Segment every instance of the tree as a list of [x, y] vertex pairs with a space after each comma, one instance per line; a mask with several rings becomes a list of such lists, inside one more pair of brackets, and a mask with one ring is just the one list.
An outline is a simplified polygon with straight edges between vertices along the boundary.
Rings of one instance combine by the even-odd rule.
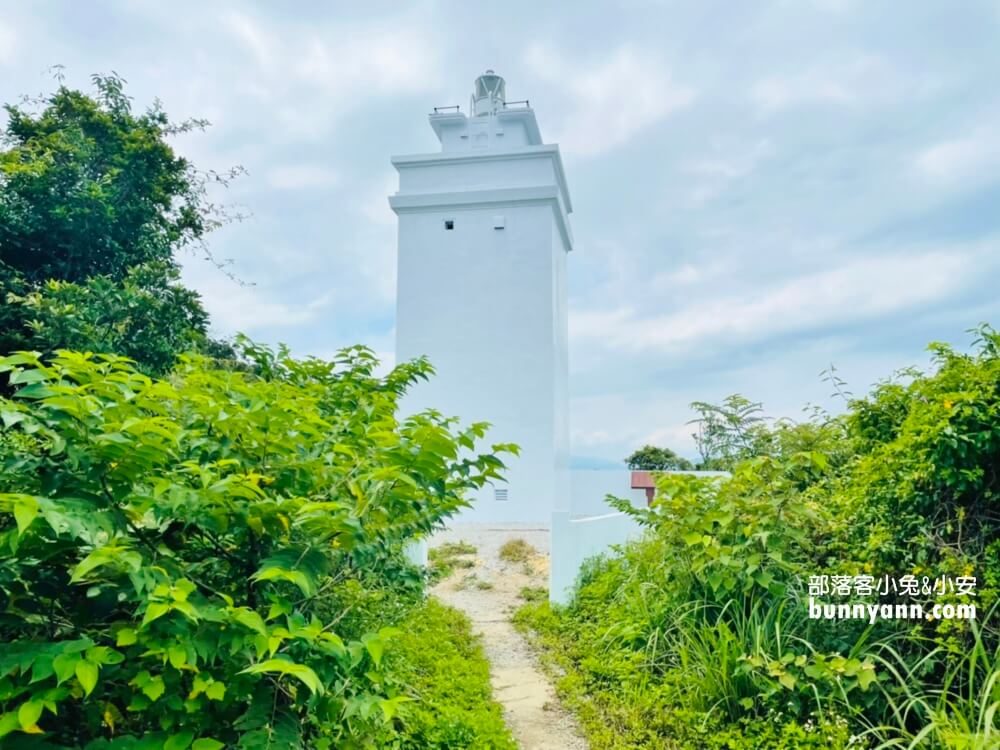
[[64, 348], [119, 353], [141, 363], [146, 370], [157, 373], [167, 372], [173, 365], [179, 352], [204, 348], [207, 316], [196, 293], [177, 283], [178, 271], [172, 263], [157, 262], [131, 267], [119, 283], [109, 276], [94, 276], [81, 283], [52, 280], [33, 287], [33, 291], [23, 295], [9, 293], [7, 299], [11, 309], [25, 315], [33, 349], [49, 352]]
[[704, 402], [692, 402], [691, 407], [701, 416], [690, 423], [698, 425], [698, 431], [693, 435], [701, 458], [699, 469], [730, 470], [740, 461], [754, 456], [768, 454], [772, 435], [767, 426], [761, 403], [753, 402], [738, 394], [727, 396], [721, 405]]
[[[0, 324], [0, 351], [35, 349], [46, 353], [69, 347], [113, 351], [135, 357], [146, 372], [164, 372], [178, 353], [206, 340], [207, 317], [196, 294], [178, 285], [177, 251], [199, 242], [227, 218], [208, 198], [207, 185], [213, 179], [224, 183], [229, 177], [200, 173], [186, 160], [176, 154], [166, 140], [171, 136], [207, 125], [201, 120], [171, 123], [158, 103], [140, 114], [134, 113], [120, 76], [94, 76], [94, 96], [62, 86], [46, 99], [5, 106], [9, 120], [0, 138]], [[60, 324], [54, 319], [59, 309], [73, 319]], [[138, 331], [145, 341], [130, 344]]]
[[690, 470], [694, 468], [693, 464], [670, 449], [657, 447], [650, 445], [646, 445], [629, 455], [625, 460], [629, 468], [633, 470], [661, 471], [666, 470]]

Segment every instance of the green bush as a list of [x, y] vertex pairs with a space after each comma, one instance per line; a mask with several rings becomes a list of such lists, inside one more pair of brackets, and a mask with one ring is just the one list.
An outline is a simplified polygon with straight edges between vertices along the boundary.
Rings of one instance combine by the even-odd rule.
[[[648, 529], [644, 539], [583, 567], [571, 606], [553, 612], [544, 605], [525, 605], [519, 621], [536, 631], [564, 674], [560, 689], [584, 720], [593, 748], [670, 747], [919, 747], [968, 749], [1000, 747], [1000, 636], [995, 615], [1000, 575], [1000, 334], [983, 326], [969, 354], [933, 344], [934, 368], [926, 373], [909, 370], [857, 400], [835, 382], [849, 409], [839, 418], [820, 413], [808, 424], [766, 423], [758, 404], [734, 396], [719, 407], [697, 403], [703, 464], [731, 468], [730, 478], [661, 475], [656, 500], [648, 510], [611, 498], [611, 505], [632, 515]], [[979, 621], [809, 620], [805, 601], [808, 576], [819, 575], [976, 576]], [[939, 602], [959, 601], [947, 592]]]
[[473, 453], [484, 424], [456, 432], [455, 423], [430, 412], [400, 421], [395, 413], [401, 393], [430, 370], [422, 361], [400, 365], [385, 377], [374, 377], [375, 359], [364, 348], [346, 350], [333, 362], [303, 361], [245, 344], [246, 373], [213, 369], [203, 360], [189, 357], [169, 379], [150, 379], [120, 357], [61, 352], [47, 363], [27, 352], [0, 359], [17, 392], [0, 403], [0, 721], [0, 748], [175, 749], [368, 747], [395, 720], [409, 696], [385, 671], [384, 651], [399, 634], [379, 603], [351, 611], [364, 589], [419, 587], [420, 576], [401, 562], [401, 546], [465, 505], [464, 492], [498, 476], [503, 464], [495, 453]]

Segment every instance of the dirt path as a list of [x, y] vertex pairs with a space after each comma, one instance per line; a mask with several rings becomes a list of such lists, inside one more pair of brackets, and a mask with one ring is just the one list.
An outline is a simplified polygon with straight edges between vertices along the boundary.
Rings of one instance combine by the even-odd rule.
[[[472, 620], [474, 629], [483, 636], [486, 655], [491, 665], [491, 679], [495, 697], [504, 706], [504, 717], [522, 750], [587, 750], [587, 746], [572, 716], [559, 705], [553, 688], [540, 668], [526, 640], [514, 628], [510, 621], [513, 611], [524, 602], [519, 596], [523, 587], [545, 587], [548, 579], [548, 530], [518, 526], [488, 526], [468, 524], [457, 526], [435, 536], [430, 543], [431, 548], [448, 543], [464, 542], [475, 547], [475, 553], [458, 557], [460, 564], [473, 567], [457, 567], [453, 573], [435, 587], [434, 594], [443, 601], [465, 612]], [[536, 551], [521, 562], [505, 562], [499, 559], [499, 550], [504, 543], [513, 539], [522, 539]]]

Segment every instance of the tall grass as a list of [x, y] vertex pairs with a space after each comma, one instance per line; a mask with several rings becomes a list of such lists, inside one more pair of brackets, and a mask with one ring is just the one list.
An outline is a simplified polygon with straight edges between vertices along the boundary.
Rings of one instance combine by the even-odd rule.
[[990, 617], [997, 612], [995, 607], [981, 624], [972, 620], [969, 645], [961, 656], [940, 647], [934, 649], [918, 660], [909, 659], [892, 646], [886, 645], [877, 661], [892, 678], [882, 685], [887, 707], [885, 721], [864, 733], [878, 742], [876, 750], [892, 748], [945, 748], [957, 750], [997, 750], [1000, 746], [1000, 640], [989, 629]]

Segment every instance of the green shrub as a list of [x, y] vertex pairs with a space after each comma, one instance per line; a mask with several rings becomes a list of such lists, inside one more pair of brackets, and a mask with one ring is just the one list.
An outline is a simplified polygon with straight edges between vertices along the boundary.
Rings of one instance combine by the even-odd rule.
[[399, 421], [396, 401], [411, 383], [430, 374], [425, 362], [404, 363], [382, 378], [373, 376], [377, 361], [364, 348], [345, 350], [334, 362], [300, 361], [246, 344], [243, 353], [251, 372], [214, 371], [201, 359], [187, 359], [168, 380], [149, 379], [120, 357], [61, 352], [47, 364], [27, 352], [0, 359], [0, 372], [8, 372], [16, 397], [0, 400], [0, 604], [0, 744], [4, 748], [160, 749], [367, 747], [408, 697], [384, 672], [383, 653], [399, 635], [381, 604], [363, 592], [379, 588], [418, 589], [421, 576], [402, 562], [401, 546], [465, 505], [464, 492], [496, 477], [503, 466], [497, 455], [472, 453], [485, 425], [455, 431], [455, 422], [430, 413]]
[[[594, 748], [671, 747], [838, 747], [882, 743], [879, 747], [1000, 748], [1000, 633], [994, 616], [978, 621], [813, 621], [806, 616], [806, 582], [811, 575], [976, 576], [979, 613], [997, 606], [1000, 571], [1000, 335], [984, 325], [970, 354], [933, 344], [934, 368], [926, 374], [911, 369], [856, 400], [836, 381], [837, 391], [847, 400], [848, 412], [840, 418], [818, 413], [810, 424], [766, 423], [759, 405], [737, 396], [718, 407], [697, 403], [703, 464], [730, 467], [731, 478], [661, 476], [653, 507], [635, 510], [626, 500], [609, 501], [648, 528], [644, 538], [583, 566], [572, 605], [552, 612], [546, 605], [526, 604], [517, 621], [534, 631], [561, 672], [560, 691], [579, 714]], [[951, 593], [938, 602], [958, 601]]]

